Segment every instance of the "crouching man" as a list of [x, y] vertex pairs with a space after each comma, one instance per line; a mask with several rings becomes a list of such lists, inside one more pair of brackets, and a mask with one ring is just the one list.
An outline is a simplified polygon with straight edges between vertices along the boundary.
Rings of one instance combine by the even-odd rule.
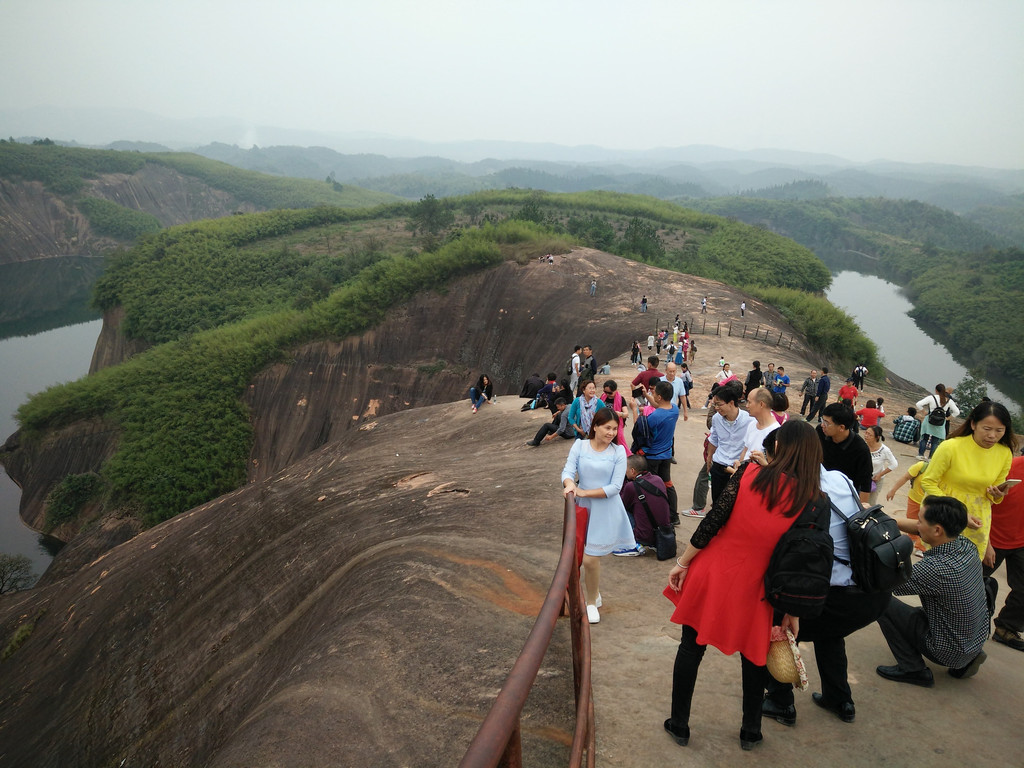
[[626, 480], [619, 493], [633, 529], [634, 537], [637, 543], [636, 547], [612, 551], [613, 556], [630, 557], [643, 554], [646, 547], [654, 548], [656, 544], [655, 530], [652, 526], [652, 518], [655, 525], [665, 526], [670, 524], [670, 509], [666, 486], [662, 478], [650, 472], [646, 458], [638, 453], [627, 457]]
[[877, 673], [887, 679], [927, 687], [934, 686], [933, 672], [924, 663], [925, 658], [949, 668], [949, 674], [956, 678], [972, 677], [987, 657], [982, 648], [988, 637], [990, 619], [982, 573], [982, 567], [975, 544], [959, 535], [967, 525], [967, 510], [962, 502], [952, 497], [931, 495], [924, 498], [918, 520], [903, 519], [898, 522], [906, 533], [918, 533], [923, 541], [931, 547], [914, 567], [911, 579], [894, 590], [893, 595], [920, 595], [922, 608], [913, 607], [898, 600], [892, 600], [878, 622], [897, 664], [877, 667]]

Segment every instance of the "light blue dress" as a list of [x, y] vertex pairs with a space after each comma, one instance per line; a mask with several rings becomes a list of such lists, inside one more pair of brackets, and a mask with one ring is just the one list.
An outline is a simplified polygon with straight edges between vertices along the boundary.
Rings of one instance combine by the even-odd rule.
[[614, 443], [600, 453], [592, 448], [589, 440], [576, 440], [571, 448], [560, 480], [573, 479], [579, 488], [586, 490], [603, 488], [608, 498], [577, 498], [577, 504], [589, 509], [589, 522], [584, 554], [603, 557], [615, 550], [637, 546], [631, 526], [619, 493], [625, 479], [626, 465], [625, 447]]

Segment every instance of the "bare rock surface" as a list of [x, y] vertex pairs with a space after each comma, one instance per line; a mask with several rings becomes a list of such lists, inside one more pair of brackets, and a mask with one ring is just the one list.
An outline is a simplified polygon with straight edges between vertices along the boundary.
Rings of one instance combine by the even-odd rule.
[[[380, 370], [369, 368], [358, 388], [344, 396], [353, 406], [327, 408], [347, 425], [306, 456], [267, 458], [288, 463], [244, 488], [191, 510], [29, 590], [0, 597], [0, 636], [5, 646], [20, 625], [33, 622], [31, 634], [0, 666], [0, 766], [191, 765], [449, 765], [457, 763], [522, 646], [550, 582], [560, 547], [562, 504], [558, 478], [569, 445], [561, 440], [534, 449], [524, 445], [546, 416], [519, 412], [518, 382], [503, 378], [498, 402], [473, 414], [461, 392], [471, 381], [452, 375], [450, 403], [404, 407], [408, 395], [384, 399], [377, 414], [366, 412]], [[766, 721], [764, 743], [749, 757], [738, 750], [739, 661], [709, 649], [698, 683], [690, 747], [680, 749], [663, 732], [678, 634], [662, 595], [669, 565], [647, 557], [604, 559], [602, 622], [592, 628], [598, 764], [615, 766], [776, 764], [827, 765], [1002, 765], [1016, 760], [1022, 677], [1019, 652], [990, 642], [988, 660], [976, 678], [960, 682], [938, 672], [934, 690], [900, 687], [873, 674], [892, 659], [875, 625], [848, 641], [857, 723], [845, 725], [798, 694], [798, 725], [791, 729]], [[566, 289], [543, 305], [561, 312], [524, 331], [519, 320], [493, 335], [488, 328], [462, 331], [466, 371], [474, 380], [479, 370], [541, 372], [563, 360], [572, 342], [591, 342], [623, 391], [634, 374], [626, 362], [629, 339], [646, 337], [657, 318], [696, 315], [700, 294], [711, 293], [707, 331], [738, 321], [739, 293], [726, 287], [583, 251], [554, 267], [524, 266], [523, 293], [552, 280]], [[573, 721], [568, 627], [560, 623], [523, 721], [527, 765], [564, 765]], [[742, 373], [751, 359], [783, 363], [796, 383], [821, 362], [796, 343], [792, 348], [724, 335], [699, 335], [692, 404], [700, 406], [723, 354]], [[675, 476], [684, 507], [698, 469], [706, 412], [698, 411], [677, 425]], [[390, 345], [372, 333], [342, 349], [298, 352], [325, 367], [349, 354], [385, 354]], [[869, 377], [867, 395], [884, 394], [888, 412], [895, 416], [920, 395]], [[418, 362], [440, 354], [441, 344], [394, 361], [395, 384], [418, 380]], [[775, 310], [748, 300], [747, 320], [785, 330]], [[283, 375], [273, 371], [260, 385], [280, 387], [282, 402], [295, 406]], [[459, 311], [440, 296], [419, 298], [403, 312], [435, 302], [439, 312]], [[327, 398], [340, 379], [307, 367], [327, 382], [311, 396]], [[890, 442], [903, 470], [914, 460], [911, 447]], [[463, 321], [426, 313], [443, 333]], [[489, 302], [495, 314], [528, 296]], [[652, 311], [641, 316], [635, 306], [646, 291]], [[686, 520], [677, 532], [682, 545], [696, 524]], [[598, 297], [587, 297], [590, 275], [599, 276]], [[392, 331], [417, 327], [397, 314]], [[503, 274], [500, 284], [514, 284], [517, 274]], [[890, 507], [901, 510], [905, 489]], [[463, 311], [483, 312], [470, 301]]]

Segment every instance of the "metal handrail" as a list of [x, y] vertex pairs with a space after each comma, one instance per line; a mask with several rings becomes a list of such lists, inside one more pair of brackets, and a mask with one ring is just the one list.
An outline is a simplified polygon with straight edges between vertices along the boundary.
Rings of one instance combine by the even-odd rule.
[[567, 605], [570, 623], [576, 709], [576, 722], [568, 764], [573, 768], [582, 766], [585, 753], [589, 768], [595, 765], [595, 735], [591, 680], [591, 656], [590, 635], [579, 575], [579, 562], [576, 556], [576, 508], [574, 494], [565, 497], [562, 548], [552, 582], [536, 620], [520, 654], [460, 764], [464, 768], [522, 768], [520, 717], [523, 707], [551, 641], [558, 618], [564, 614]]

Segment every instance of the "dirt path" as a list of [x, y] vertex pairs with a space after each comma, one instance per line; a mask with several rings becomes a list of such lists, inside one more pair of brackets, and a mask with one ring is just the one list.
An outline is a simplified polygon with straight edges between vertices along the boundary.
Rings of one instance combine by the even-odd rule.
[[[738, 657], [727, 658], [712, 647], [705, 657], [695, 693], [690, 746], [681, 749], [663, 733], [662, 724], [668, 713], [672, 666], [680, 629], [669, 622], [670, 604], [661, 594], [670, 566], [649, 555], [638, 558], [605, 558], [602, 573], [602, 622], [592, 628], [593, 671], [599, 765], [637, 768], [658, 765], [730, 766], [740, 764], [796, 764], [811, 766], [1005, 765], [1019, 762], [1019, 715], [1024, 704], [1024, 656], [1010, 648], [990, 642], [986, 648], [990, 658], [974, 679], [958, 682], [936, 668], [936, 687], [928, 690], [894, 684], [876, 676], [874, 666], [893, 662], [876, 623], [848, 638], [850, 679], [857, 708], [857, 722], [848, 725], [811, 704], [810, 691], [820, 689], [811, 646], [805, 650], [811, 684], [807, 693], [797, 693], [798, 725], [790, 729], [769, 720], [764, 723], [765, 741], [748, 757], [737, 744], [740, 718], [740, 666]], [[753, 358], [784, 365], [797, 387], [811, 367], [820, 367], [800, 351], [779, 350], [748, 339], [697, 336], [699, 351], [693, 370], [696, 386], [690, 400], [699, 408], [716, 371], [719, 353], [743, 376]], [[701, 453], [707, 411], [697, 411], [677, 424], [674, 475], [679, 489], [680, 509], [688, 508]], [[921, 394], [897, 390], [868, 378], [867, 395], [884, 395], [890, 417], [902, 413]], [[625, 392], [633, 375], [626, 353], [612, 360], [612, 376]], [[899, 475], [915, 460], [916, 448], [887, 440], [900, 463]], [[698, 521], [684, 519], [677, 531], [679, 546], [684, 546]], [[887, 508], [895, 513], [905, 508], [905, 488]], [[1005, 578], [1000, 570], [1001, 596], [1006, 594]], [[799, 414], [799, 400], [795, 397], [790, 412]], [[883, 424], [888, 434], [892, 427], [888, 417]]]

